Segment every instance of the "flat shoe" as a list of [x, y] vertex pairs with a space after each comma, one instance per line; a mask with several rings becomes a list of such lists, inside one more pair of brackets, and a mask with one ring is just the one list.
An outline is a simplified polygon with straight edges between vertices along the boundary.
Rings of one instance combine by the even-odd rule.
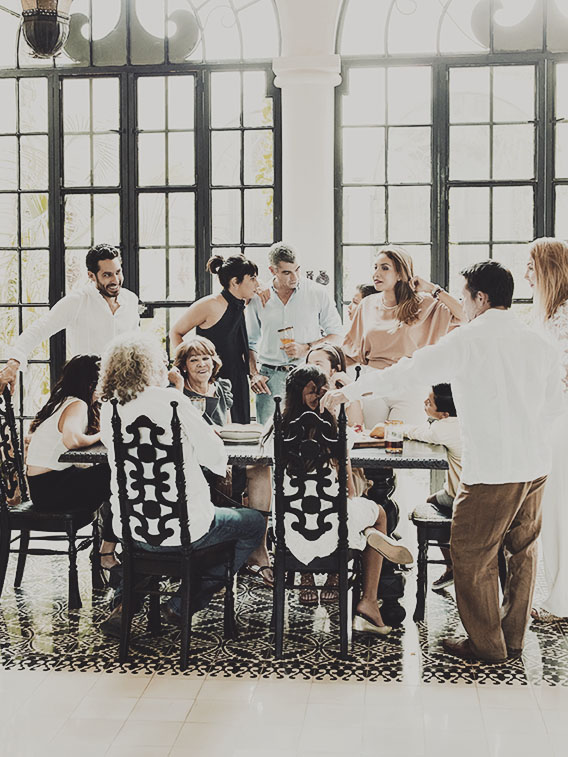
[[379, 626], [368, 616], [363, 613], [357, 613], [354, 618], [352, 627], [354, 631], [365, 633], [371, 633], [377, 635], [386, 636], [392, 631], [392, 627], [387, 625]]
[[409, 550], [400, 542], [373, 528], [366, 530], [367, 544], [380, 553], [388, 560], [396, 564], [400, 564], [404, 565], [413, 563], [413, 557]]
[[[262, 566], [254, 564], [252, 565], [246, 565], [244, 573], [255, 577], [262, 580], [265, 585], [271, 588], [274, 586], [273, 573], [272, 574], [273, 568], [269, 565]], [[265, 571], [270, 571], [270, 575], [263, 572]]]

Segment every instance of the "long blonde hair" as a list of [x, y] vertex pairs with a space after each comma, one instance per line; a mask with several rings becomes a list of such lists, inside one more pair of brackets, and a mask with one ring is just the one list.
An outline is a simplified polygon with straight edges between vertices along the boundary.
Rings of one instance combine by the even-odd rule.
[[562, 304], [568, 300], [568, 244], [561, 239], [543, 237], [535, 240], [530, 248], [530, 256], [533, 261], [536, 281], [535, 292], [535, 305], [540, 316], [545, 320], [551, 319]]
[[396, 284], [394, 290], [397, 306], [394, 312], [395, 318], [401, 323], [410, 324], [417, 320], [420, 307], [421, 299], [411, 286], [411, 281], [414, 276], [413, 263], [411, 256], [400, 246], [390, 245], [380, 249], [376, 255], [384, 254], [393, 262], [396, 272], [401, 278]]

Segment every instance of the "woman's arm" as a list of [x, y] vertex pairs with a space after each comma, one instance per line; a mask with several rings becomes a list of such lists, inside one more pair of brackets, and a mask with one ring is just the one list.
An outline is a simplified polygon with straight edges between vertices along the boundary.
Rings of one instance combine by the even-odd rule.
[[185, 335], [197, 326], [201, 326], [205, 323], [210, 312], [210, 301], [208, 297], [194, 302], [172, 326], [169, 333], [171, 345], [174, 349], [181, 344]]
[[87, 427], [88, 419], [88, 409], [86, 403], [81, 400], [77, 400], [66, 407], [62, 414], [58, 424], [58, 429], [61, 433], [64, 446], [68, 449], [77, 449], [83, 447], [89, 446], [99, 441], [101, 437], [100, 432], [93, 434], [86, 434], [83, 430]]
[[350, 499], [356, 497], [356, 492], [353, 479], [352, 468], [350, 459], [348, 457], [347, 464], [347, 470], [346, 468], [347, 476], [347, 482], [348, 496]]
[[436, 293], [436, 297], [440, 302], [446, 306], [456, 320], [461, 323], [466, 322], [465, 315], [461, 303], [457, 300], [441, 287], [430, 282], [416, 275], [411, 282], [416, 292], [424, 292], [433, 295]]

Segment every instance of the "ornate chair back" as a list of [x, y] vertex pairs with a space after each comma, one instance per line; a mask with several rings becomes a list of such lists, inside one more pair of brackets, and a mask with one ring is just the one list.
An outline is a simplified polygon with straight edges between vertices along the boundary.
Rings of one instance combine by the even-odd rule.
[[113, 399], [112, 429], [124, 547], [130, 552], [138, 541], [154, 547], [180, 547], [190, 553], [191, 547], [181, 431], [181, 426], [177, 411], [178, 402], [172, 400], [171, 443], [161, 438], [167, 436], [165, 430], [143, 414], [125, 428], [128, 438], [124, 441], [117, 400]]
[[6, 500], [6, 504], [18, 504], [29, 499], [23, 463], [23, 459], [18, 436], [16, 422], [11, 399], [11, 394], [7, 386], [0, 396], [0, 476], [2, 480], [2, 488], [5, 495], [1, 498]]

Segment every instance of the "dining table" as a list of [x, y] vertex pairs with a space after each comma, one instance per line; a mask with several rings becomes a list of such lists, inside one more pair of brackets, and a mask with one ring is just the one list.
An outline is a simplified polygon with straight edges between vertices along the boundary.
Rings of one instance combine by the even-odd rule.
[[[352, 467], [363, 468], [366, 477], [372, 484], [366, 496], [384, 507], [387, 517], [387, 532], [391, 535], [395, 532], [399, 519], [399, 507], [392, 497], [396, 486], [395, 469], [424, 469], [432, 471], [443, 471], [448, 469], [446, 449], [440, 445], [434, 445], [412, 440], [404, 440], [402, 453], [392, 454], [382, 447], [355, 447], [349, 452]], [[400, 567], [384, 561], [379, 587], [379, 596], [383, 599], [382, 614], [386, 623], [397, 625], [401, 623], [407, 613], [400, 603], [404, 594], [405, 572]], [[235, 443], [225, 441], [229, 465], [242, 467], [255, 464], [270, 465], [274, 462], [272, 456], [261, 449], [258, 443], [252, 444]], [[101, 443], [88, 447], [64, 452], [59, 458], [60, 462], [76, 464], [95, 464], [107, 461], [107, 448]]]

